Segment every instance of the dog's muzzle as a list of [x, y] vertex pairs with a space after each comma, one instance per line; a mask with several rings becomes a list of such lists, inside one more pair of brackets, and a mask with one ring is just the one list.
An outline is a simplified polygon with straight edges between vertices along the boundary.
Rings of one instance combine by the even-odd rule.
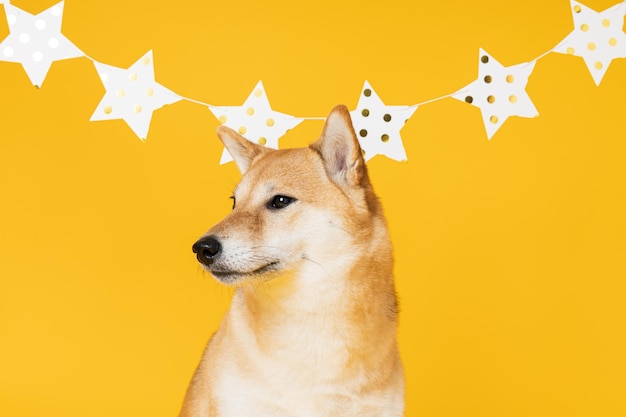
[[214, 236], [208, 236], [200, 239], [193, 245], [192, 250], [197, 256], [198, 261], [206, 266], [210, 266], [213, 262], [219, 255], [221, 252], [222, 247], [218, 239]]

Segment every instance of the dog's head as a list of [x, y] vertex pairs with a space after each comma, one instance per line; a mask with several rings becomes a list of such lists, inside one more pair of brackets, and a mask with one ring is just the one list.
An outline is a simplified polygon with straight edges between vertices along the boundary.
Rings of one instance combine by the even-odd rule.
[[223, 283], [232, 284], [251, 279], [267, 280], [279, 274], [295, 272], [304, 268], [317, 268], [319, 273], [328, 273], [334, 264], [339, 265], [348, 258], [356, 256], [348, 249], [359, 245], [359, 241], [370, 231], [372, 218], [379, 218], [380, 207], [371, 187], [361, 150], [346, 106], [337, 106], [328, 116], [320, 138], [308, 148], [272, 150], [253, 143], [225, 126], [218, 127], [218, 136], [230, 153], [243, 176], [233, 194], [233, 211], [192, 246], [201, 264]]

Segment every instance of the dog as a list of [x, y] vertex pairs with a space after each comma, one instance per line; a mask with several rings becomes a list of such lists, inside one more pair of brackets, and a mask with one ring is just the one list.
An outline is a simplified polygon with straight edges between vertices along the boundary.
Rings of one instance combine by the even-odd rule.
[[257, 145], [225, 126], [218, 127], [217, 134], [241, 171], [242, 177], [233, 194], [233, 210], [193, 245], [198, 262], [220, 282], [235, 288], [229, 309], [207, 346], [186, 393], [179, 417], [318, 417], [395, 417], [403, 415], [405, 382], [397, 341], [398, 305], [393, 276], [392, 247], [381, 205], [372, 188], [361, 150], [346, 106], [336, 106], [327, 118], [320, 138], [308, 147], [276, 150]]

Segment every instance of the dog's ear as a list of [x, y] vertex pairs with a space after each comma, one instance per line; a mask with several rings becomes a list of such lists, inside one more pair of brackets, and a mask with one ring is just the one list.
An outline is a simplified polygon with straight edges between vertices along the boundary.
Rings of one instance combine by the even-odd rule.
[[337, 105], [330, 113], [326, 119], [325, 125], [320, 138], [314, 143], [310, 147], [318, 152], [321, 156], [324, 162], [325, 168], [330, 178], [340, 185], [348, 185], [354, 187], [360, 185], [362, 179], [366, 171], [365, 164], [360, 146], [353, 127], [349, 112], [346, 106], [342, 105]]
[[217, 128], [217, 135], [233, 158], [241, 173], [244, 174], [249, 168], [253, 160], [257, 157], [267, 152], [269, 149], [251, 142], [233, 130], [225, 126], [222, 125]]

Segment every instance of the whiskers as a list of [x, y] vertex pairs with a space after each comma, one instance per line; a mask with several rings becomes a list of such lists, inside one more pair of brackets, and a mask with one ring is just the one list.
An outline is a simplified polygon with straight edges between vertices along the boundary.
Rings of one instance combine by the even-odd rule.
[[348, 236], [352, 237], [352, 236], [345, 228], [331, 220], [330, 219], [329, 224], [332, 228], [333, 227], [342, 231]]
[[284, 249], [278, 247], [266, 245], [259, 245], [255, 246], [252, 246], [250, 250], [254, 252], [254, 256], [263, 256], [279, 258], [281, 254], [284, 254]]
[[249, 263], [253, 265], [264, 265], [277, 262], [280, 262], [280, 260], [277, 256], [255, 253], [254, 253], [246, 259], [247, 263]]
[[304, 254], [302, 256], [303, 261], [304, 260], [310, 262], [315, 265], [325, 274], [329, 277], [331, 277], [331, 275], [324, 267], [321, 263], [309, 257], [308, 255]]
[[[285, 256], [284, 249], [272, 246], [256, 246], [251, 249], [256, 250], [260, 249], [264, 250], [268, 250], [267, 254], [260, 253], [256, 252], [251, 259], [260, 260], [267, 263], [274, 261], [280, 261], [280, 258]], [[320, 262], [317, 261], [306, 254], [301, 255], [301, 259], [310, 263], [314, 265], [322, 271], [326, 276], [330, 277], [331, 275]], [[348, 232], [344, 229], [338, 225], [334, 224], [334, 226], [342, 230], [347, 234]]]
[[202, 278], [204, 283], [208, 283], [212, 287], [211, 291], [222, 293], [226, 293], [230, 298], [234, 295], [235, 287], [230, 285], [224, 285], [217, 280], [207, 269], [198, 264], [197, 269], [198, 267], [199, 274]]

